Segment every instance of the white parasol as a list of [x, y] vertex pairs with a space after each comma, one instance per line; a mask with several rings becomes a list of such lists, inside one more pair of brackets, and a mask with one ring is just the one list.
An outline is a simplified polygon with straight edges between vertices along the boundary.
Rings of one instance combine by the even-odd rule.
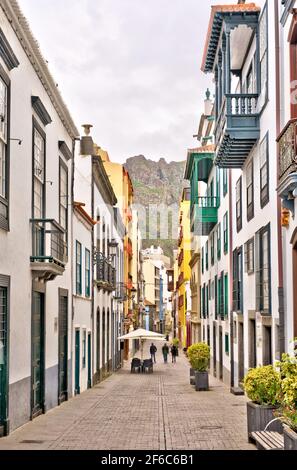
[[163, 341], [167, 341], [164, 335], [154, 332], [147, 330], [142, 329], [138, 329], [129, 333], [118, 338], [120, 340], [139, 339], [141, 343], [141, 359], [143, 359], [143, 345], [145, 340]]

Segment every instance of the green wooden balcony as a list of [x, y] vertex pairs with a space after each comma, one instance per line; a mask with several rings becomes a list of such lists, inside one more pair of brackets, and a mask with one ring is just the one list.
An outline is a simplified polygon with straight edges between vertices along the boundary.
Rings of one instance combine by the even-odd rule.
[[242, 168], [253, 147], [260, 137], [260, 119], [258, 109], [258, 94], [225, 94], [221, 109], [217, 119], [215, 131], [215, 138], [217, 149], [215, 164], [222, 168]]
[[197, 197], [194, 202], [191, 209], [191, 230], [195, 235], [202, 236], [208, 236], [218, 222], [218, 216], [219, 198], [215, 197]]

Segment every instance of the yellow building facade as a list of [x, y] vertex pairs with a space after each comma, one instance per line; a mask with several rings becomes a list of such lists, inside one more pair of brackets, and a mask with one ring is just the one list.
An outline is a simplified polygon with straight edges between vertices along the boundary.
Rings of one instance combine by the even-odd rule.
[[178, 295], [178, 303], [177, 307], [178, 311], [177, 325], [178, 331], [178, 337], [180, 341], [180, 346], [184, 348], [189, 346], [190, 342], [191, 314], [191, 295], [190, 291], [191, 269], [190, 265], [191, 257], [191, 242], [190, 219], [190, 189], [186, 188], [183, 191], [180, 204], [179, 217], [179, 228], [178, 251], [177, 259], [178, 273], [177, 289]]

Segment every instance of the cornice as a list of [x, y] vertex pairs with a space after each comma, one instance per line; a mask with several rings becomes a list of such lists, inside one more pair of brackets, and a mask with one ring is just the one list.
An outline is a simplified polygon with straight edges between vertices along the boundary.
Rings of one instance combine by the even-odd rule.
[[69, 135], [73, 139], [79, 135], [78, 131], [67, 107], [48, 68], [47, 64], [41, 52], [38, 44], [31, 31], [27, 20], [24, 16], [16, 0], [1, 0], [0, 4], [18, 39], [42, 84], [63, 124]]

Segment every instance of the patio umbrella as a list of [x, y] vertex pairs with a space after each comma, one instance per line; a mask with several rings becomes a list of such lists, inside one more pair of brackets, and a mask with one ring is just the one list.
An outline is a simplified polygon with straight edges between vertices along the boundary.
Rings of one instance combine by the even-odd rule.
[[141, 343], [141, 359], [143, 359], [143, 344], [145, 340], [164, 341], [166, 340], [164, 335], [147, 330], [142, 329], [138, 329], [129, 333], [118, 338], [120, 340], [139, 339]]

